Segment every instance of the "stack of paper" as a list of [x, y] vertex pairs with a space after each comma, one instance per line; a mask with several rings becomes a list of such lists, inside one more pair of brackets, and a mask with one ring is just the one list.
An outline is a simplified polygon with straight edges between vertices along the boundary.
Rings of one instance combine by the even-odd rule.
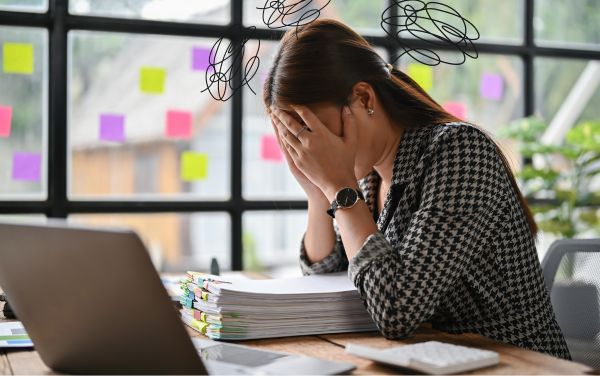
[[234, 280], [197, 272], [188, 272], [187, 278], [182, 281], [182, 319], [189, 326], [213, 339], [222, 339], [231, 340], [320, 334], [377, 330], [365, 308], [356, 289], [349, 280], [346, 273], [307, 276], [298, 278], [259, 280]]

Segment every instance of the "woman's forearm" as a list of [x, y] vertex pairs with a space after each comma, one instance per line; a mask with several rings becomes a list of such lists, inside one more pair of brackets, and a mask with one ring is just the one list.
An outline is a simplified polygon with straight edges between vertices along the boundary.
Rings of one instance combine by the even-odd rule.
[[[358, 252], [369, 235], [376, 233], [378, 228], [367, 205], [363, 200], [359, 200], [353, 207], [345, 209], [343, 208], [337, 210], [335, 214], [337, 223], [341, 237], [343, 241], [348, 260], [351, 260]], [[333, 199], [337, 190], [327, 191], [327, 196]], [[348, 183], [346, 186], [358, 189], [355, 185]]]
[[313, 200], [309, 199], [308, 204], [308, 221], [306, 233], [304, 239], [304, 245], [308, 259], [312, 263], [320, 261], [330, 255], [335, 244], [336, 236], [333, 227], [333, 220], [326, 212], [330, 205], [325, 198]]

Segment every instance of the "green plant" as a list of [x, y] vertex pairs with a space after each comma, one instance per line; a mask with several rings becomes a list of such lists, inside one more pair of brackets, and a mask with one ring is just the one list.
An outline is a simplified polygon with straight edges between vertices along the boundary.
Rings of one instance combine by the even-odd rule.
[[536, 117], [528, 117], [516, 121], [499, 131], [500, 137], [511, 139], [517, 142], [519, 151], [524, 159], [535, 162], [526, 164], [517, 175], [521, 179], [523, 193], [527, 198], [544, 199], [545, 203], [532, 205], [538, 225], [541, 230], [559, 235], [566, 238], [571, 238], [583, 232], [600, 232], [600, 219], [598, 213], [600, 202], [600, 192], [591, 185], [595, 182], [596, 186], [600, 183], [600, 121], [588, 121], [578, 124], [569, 130], [563, 143], [559, 145], [543, 145], [540, 140], [548, 124]]

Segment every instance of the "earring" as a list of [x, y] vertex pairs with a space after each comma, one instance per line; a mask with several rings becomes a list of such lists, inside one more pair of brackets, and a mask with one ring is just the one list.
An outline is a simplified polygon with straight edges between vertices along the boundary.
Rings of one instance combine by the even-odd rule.
[[374, 109], [372, 108], [368, 108], [367, 112], [369, 116], [373, 116], [374, 112]]

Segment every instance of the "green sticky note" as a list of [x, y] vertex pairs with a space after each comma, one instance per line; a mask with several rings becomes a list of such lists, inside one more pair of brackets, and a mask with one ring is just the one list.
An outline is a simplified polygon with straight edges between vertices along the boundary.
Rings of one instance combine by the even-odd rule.
[[32, 74], [34, 69], [34, 50], [32, 44], [24, 43], [3, 43], [3, 73], [28, 74]]
[[408, 75], [420, 85], [425, 91], [429, 91], [432, 87], [433, 83], [433, 71], [431, 67], [426, 65], [420, 64], [409, 64], [408, 69]]
[[195, 181], [202, 180], [206, 179], [208, 170], [208, 155], [203, 153], [198, 153], [187, 151], [182, 153], [181, 158], [180, 171], [181, 177], [183, 181]]
[[166, 71], [164, 68], [152, 67], [142, 67], [140, 70], [140, 78], [139, 82], [140, 86], [140, 90], [145, 93], [156, 94], [161, 94], [164, 92], [164, 88], [166, 77]]

